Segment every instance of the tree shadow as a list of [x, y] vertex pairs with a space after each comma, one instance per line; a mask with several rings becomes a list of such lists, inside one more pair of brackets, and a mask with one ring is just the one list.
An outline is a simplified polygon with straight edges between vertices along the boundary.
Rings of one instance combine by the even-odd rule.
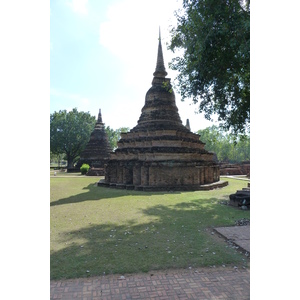
[[90, 201], [106, 199], [126, 196], [130, 195], [131, 196], [158, 195], [160, 195], [180, 193], [181, 192], [173, 192], [175, 191], [169, 192], [148, 192], [131, 190], [121, 189], [117, 189], [97, 186], [97, 183], [92, 183], [82, 189], [87, 191], [85, 192], [64, 198], [59, 199], [55, 201], [50, 202], [50, 206], [62, 205], [66, 204], [83, 202], [86, 201]]
[[[150, 216], [152, 221], [141, 223], [136, 220], [129, 220], [124, 224], [111, 223], [92, 225], [66, 232], [61, 232], [56, 237], [60, 249], [51, 252], [51, 279], [97, 276], [105, 274], [122, 274], [136, 272], [147, 272], [151, 270], [173, 268], [199, 267], [234, 263], [236, 266], [244, 263], [242, 254], [237, 253], [235, 249], [227, 248], [225, 241], [217, 241], [211, 234], [211, 227], [233, 225], [235, 220], [248, 216], [247, 212], [239, 211], [227, 206], [219, 204], [216, 198], [207, 199], [198, 199], [173, 205], [157, 205], [140, 211], [145, 215]], [[70, 197], [62, 200], [66, 203], [74, 203]], [[85, 201], [85, 197], [79, 201]]]

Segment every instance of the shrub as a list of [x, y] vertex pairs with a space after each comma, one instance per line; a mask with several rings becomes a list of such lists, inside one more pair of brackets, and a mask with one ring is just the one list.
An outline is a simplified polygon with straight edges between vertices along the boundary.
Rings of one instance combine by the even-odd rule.
[[81, 174], [85, 175], [88, 171], [90, 168], [91, 167], [87, 164], [82, 164], [82, 166], [80, 168]]

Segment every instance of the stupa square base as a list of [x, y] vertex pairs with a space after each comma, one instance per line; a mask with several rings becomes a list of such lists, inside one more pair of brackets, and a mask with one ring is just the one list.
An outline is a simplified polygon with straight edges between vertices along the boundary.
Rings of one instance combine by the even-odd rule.
[[196, 191], [207, 190], [211, 190], [224, 187], [228, 185], [228, 181], [220, 181], [208, 184], [198, 185], [187, 185], [177, 186], [179, 185], [173, 186], [142, 186], [140, 185], [138, 186], [122, 184], [108, 183], [103, 179], [102, 179], [98, 182], [98, 186], [114, 188], [119, 189], [133, 190], [140, 191], [146, 191], [144, 192], [151, 191]]

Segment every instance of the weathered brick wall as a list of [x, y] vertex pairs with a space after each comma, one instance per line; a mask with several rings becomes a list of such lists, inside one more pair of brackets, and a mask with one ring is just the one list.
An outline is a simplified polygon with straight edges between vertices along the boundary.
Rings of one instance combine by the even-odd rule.
[[248, 163], [240, 163], [234, 164], [224, 163], [220, 163], [220, 175], [249, 175], [250, 173], [250, 162]]
[[124, 161], [120, 162], [115, 161], [109, 164], [106, 169], [106, 181], [120, 185], [149, 186], [165, 187], [186, 186], [200, 185], [207, 184], [219, 181], [219, 166], [197, 166], [193, 164], [174, 162], [131, 162]]

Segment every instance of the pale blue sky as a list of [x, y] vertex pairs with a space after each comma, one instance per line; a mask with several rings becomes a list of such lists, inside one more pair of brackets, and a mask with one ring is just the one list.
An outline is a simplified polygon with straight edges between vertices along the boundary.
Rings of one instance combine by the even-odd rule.
[[[101, 107], [104, 124], [116, 129], [122, 126], [132, 128], [137, 124], [144, 102], [146, 92], [150, 88], [156, 63], [159, 26], [161, 27], [162, 42], [165, 65], [169, 77], [174, 81], [176, 73], [168, 68], [168, 64], [171, 60], [173, 53], [167, 50], [166, 43], [170, 41], [169, 30], [171, 26], [177, 24], [173, 12], [181, 6], [181, 1], [173, 0], [109, 0], [105, 1], [91, 0], [50, 0], [50, 113], [65, 109], [70, 110], [75, 107], [82, 111], [88, 111], [96, 117]], [[179, 94], [176, 92], [176, 101], [183, 124], [189, 117], [192, 131], [204, 128], [213, 124], [194, 112], [198, 108], [191, 101], [181, 102]]]

